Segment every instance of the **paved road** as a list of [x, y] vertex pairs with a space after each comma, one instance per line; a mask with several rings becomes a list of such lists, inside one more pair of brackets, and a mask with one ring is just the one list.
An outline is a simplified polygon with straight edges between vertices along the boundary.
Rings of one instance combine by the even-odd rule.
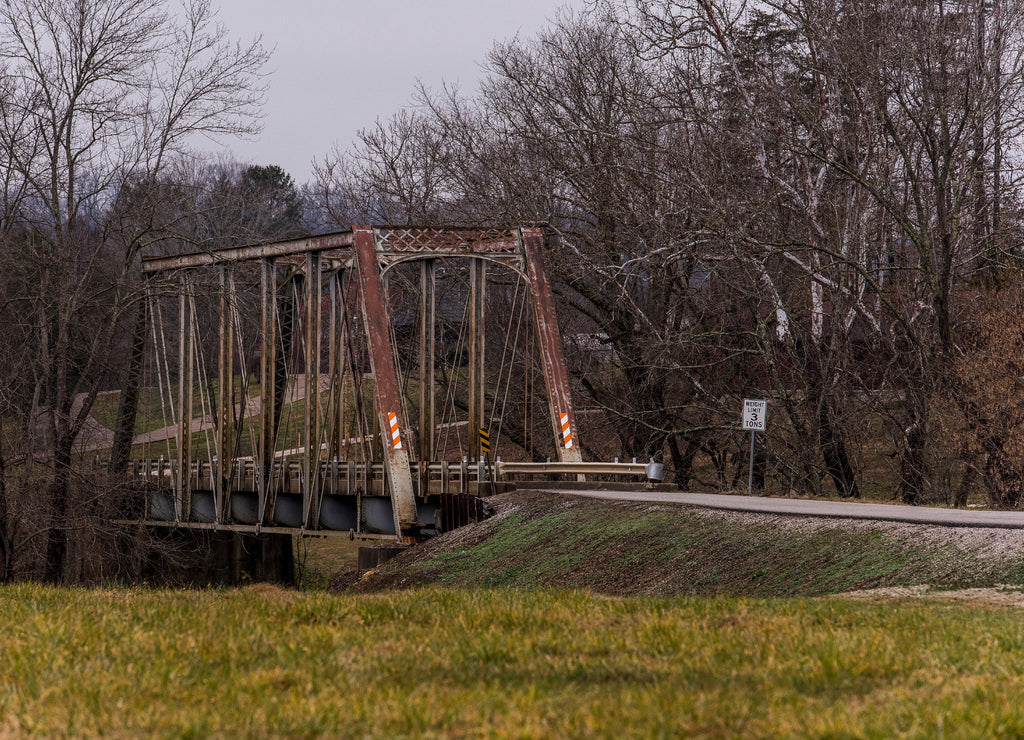
[[674, 492], [636, 491], [562, 490], [558, 493], [617, 500], [643, 501], [655, 503], [677, 503], [708, 508], [782, 515], [826, 517], [891, 521], [948, 526], [1024, 529], [1024, 511], [998, 511], [970, 509], [966, 510], [908, 506], [888, 504], [847, 502]]

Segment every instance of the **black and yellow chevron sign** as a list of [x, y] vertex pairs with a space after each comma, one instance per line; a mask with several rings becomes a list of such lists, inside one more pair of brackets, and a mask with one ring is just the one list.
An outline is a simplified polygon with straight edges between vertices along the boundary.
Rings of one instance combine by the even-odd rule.
[[491, 451], [489, 437], [488, 433], [485, 429], [481, 428], [479, 431], [481, 448], [483, 452], [488, 453]]

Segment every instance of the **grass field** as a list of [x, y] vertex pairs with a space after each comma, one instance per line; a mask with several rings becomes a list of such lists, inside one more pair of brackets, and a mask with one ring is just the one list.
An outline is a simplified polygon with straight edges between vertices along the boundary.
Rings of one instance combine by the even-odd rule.
[[363, 596], [287, 591], [267, 586], [225, 591], [79, 590], [22, 585], [0, 588], [0, 735], [82, 736], [409, 737], [1020, 737], [1023, 733], [1024, 621], [1018, 611], [938, 602], [865, 602], [840, 598], [779, 600], [606, 598], [580, 591], [423, 590]]

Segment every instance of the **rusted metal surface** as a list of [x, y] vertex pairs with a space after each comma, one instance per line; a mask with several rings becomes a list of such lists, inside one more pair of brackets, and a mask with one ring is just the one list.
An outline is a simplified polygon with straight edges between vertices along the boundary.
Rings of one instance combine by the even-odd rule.
[[[436, 376], [435, 371], [436, 343], [436, 259], [425, 259], [420, 262], [419, 351], [419, 401], [418, 456], [420, 461], [434, 460], [435, 400]], [[426, 466], [420, 465], [417, 493], [422, 497], [429, 488], [429, 473]]]
[[318, 464], [320, 460], [320, 351], [322, 307], [321, 300], [321, 260], [319, 252], [308, 252], [306, 256], [304, 314], [305, 344], [305, 392], [303, 446], [305, 483], [303, 494], [303, 522], [309, 523], [311, 516], [317, 515], [319, 490]]
[[[543, 374], [545, 380], [553, 433], [558, 442], [557, 453], [561, 462], [582, 462], [577, 425], [571, 399], [571, 394], [561, 344], [553, 298], [548, 277], [544, 269], [543, 254], [543, 236], [538, 228], [525, 228], [521, 230], [528, 276], [534, 298], [535, 317]], [[577, 442], [569, 449], [560, 442], [562, 438], [560, 417], [564, 413], [567, 417], [573, 440]]]
[[275, 406], [275, 377], [277, 338], [276, 272], [274, 258], [262, 258], [261, 263], [260, 290], [261, 319], [260, 336], [260, 379], [261, 407], [259, 448], [256, 452], [256, 459], [261, 469], [258, 486], [258, 504], [261, 522], [271, 520], [273, 516], [273, 491], [271, 487], [271, 469], [275, 452], [274, 410]]
[[[419, 459], [428, 461], [434, 459], [435, 397], [436, 314], [436, 262], [432, 259], [421, 261], [420, 343], [420, 368], [419, 411], [420, 415], [419, 436]], [[425, 490], [422, 480], [420, 490]]]
[[423, 253], [432, 257], [445, 256], [467, 256], [487, 254], [496, 255], [517, 255], [520, 250], [516, 233], [510, 229], [437, 228], [421, 227], [377, 227], [373, 229], [379, 253], [383, 256]]
[[[520, 250], [516, 232], [510, 229], [489, 229], [402, 227], [375, 227], [372, 231], [377, 240], [379, 256], [383, 259], [421, 254], [431, 257], [484, 255], [499, 256], [517, 256]], [[350, 254], [354, 244], [354, 230], [340, 232], [286, 241], [224, 248], [200, 252], [142, 258], [142, 268], [144, 273], [155, 273], [235, 262], [305, 255], [309, 252], [322, 252], [329, 259], [341, 259]], [[341, 254], [326, 254], [337, 249]]]
[[346, 376], [344, 369], [346, 360], [344, 331], [341, 319], [341, 289], [339, 276], [337, 272], [328, 275], [330, 311], [328, 321], [329, 350], [328, 373], [333, 382], [329, 383], [330, 393], [327, 406], [328, 426], [327, 454], [329, 459], [337, 459], [344, 456], [341, 447], [342, 431], [345, 427], [345, 406], [343, 402]]
[[326, 250], [351, 248], [353, 235], [351, 231], [335, 233], [287, 241], [218, 249], [209, 251], [175, 255], [147, 257], [142, 259], [142, 269], [144, 273], [159, 273], [178, 269], [214, 265], [232, 262], [277, 258], [293, 255], [303, 255], [311, 251], [322, 252]]
[[221, 522], [228, 520], [230, 512], [231, 470], [233, 457], [234, 376], [233, 369], [234, 323], [233, 319], [234, 303], [234, 281], [230, 265], [221, 265], [220, 270], [218, 379], [217, 430], [217, 447], [218, 465], [215, 496], [216, 521]]
[[482, 455], [478, 435], [473, 431], [485, 427], [484, 363], [485, 363], [484, 301], [486, 289], [486, 262], [473, 257], [470, 261], [470, 283], [468, 377], [469, 396], [468, 400], [469, 430], [468, 447], [471, 459], [480, 459]]
[[[367, 226], [354, 226], [353, 230], [361, 301], [374, 383], [378, 423], [382, 430], [389, 429], [388, 417], [392, 412], [398, 416], [400, 428], [405, 428], [401, 418], [402, 406], [391, 341], [389, 309], [384, 297], [373, 230]], [[384, 444], [385, 454], [397, 532], [404, 532], [419, 526], [407, 448]]]
[[189, 519], [192, 499], [191, 494], [191, 477], [187, 474], [191, 464], [191, 424], [193, 408], [192, 402], [194, 347], [193, 318], [191, 288], [187, 275], [183, 274], [179, 282], [179, 355], [178, 421], [176, 449], [177, 476], [175, 482], [175, 511], [180, 520]]

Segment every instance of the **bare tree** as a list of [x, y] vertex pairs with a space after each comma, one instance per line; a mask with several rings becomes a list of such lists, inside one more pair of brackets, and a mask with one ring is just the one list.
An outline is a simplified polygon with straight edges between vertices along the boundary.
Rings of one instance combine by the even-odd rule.
[[[575, 376], [592, 403], [607, 410], [623, 454], [668, 454], [684, 486], [704, 454], [720, 488], [736, 482], [734, 411], [746, 393], [771, 393], [779, 417], [763, 455], [778, 478], [801, 490], [857, 497], [863, 485], [858, 457], [873, 441], [863, 430], [868, 422], [892, 436], [892, 467], [905, 502], [957, 497], [971, 484], [969, 457], [983, 448], [990, 469], [1012, 470], [1013, 449], [996, 438], [935, 449], [950, 423], [949, 401], [964, 419], [986, 407], [976, 385], [965, 381], [958, 359], [971, 346], [965, 295], [1020, 278], [1012, 166], [1019, 143], [1024, 9], [1017, 0], [862, 4], [838, 0], [768, 0], [739, 4], [711, 0], [610, 0], [561, 19], [536, 38], [496, 45], [486, 61], [487, 77], [476, 95], [419, 90], [419, 106], [366, 133], [355, 151], [332, 155], [321, 169], [324, 196], [334, 196], [335, 213], [487, 223], [543, 222], [550, 230], [551, 262], [562, 300], [575, 316], [567, 334], [585, 331], [600, 337], [617, 363], [588, 363], [583, 351]], [[971, 426], [976, 436], [991, 426], [980, 415]]]
[[[792, 329], [790, 354], [799, 359], [807, 400], [785, 404], [795, 430], [806, 429], [818, 441], [829, 472], [841, 493], [850, 479], [835, 421], [841, 399], [859, 388], [877, 399], [879, 390], [889, 390], [899, 402], [877, 410], [894, 417], [903, 497], [908, 502], [920, 500], [929, 486], [932, 407], [956, 382], [948, 370], [958, 350], [959, 290], [972, 278], [995, 242], [989, 205], [1006, 198], [996, 164], [1017, 135], [1021, 74], [1018, 58], [1021, 11], [1014, 3], [889, 3], [867, 5], [811, 0], [775, 1], [738, 6], [712, 2], [683, 3], [660, 0], [633, 4], [633, 16], [655, 53], [670, 57], [702, 48], [720, 77], [714, 100], [731, 102], [733, 153], [747, 157], [751, 189], [780, 207], [756, 229], [730, 228], [738, 259], [752, 259], [778, 319], [778, 342]], [[693, 80], [677, 75], [676, 98], [692, 98]], [[874, 366], [851, 364], [850, 348], [871, 357]], [[778, 392], [794, 387], [793, 378], [779, 379]], [[800, 424], [798, 415], [817, 421]]]
[[418, 111], [403, 110], [384, 121], [378, 120], [373, 128], [360, 130], [356, 145], [349, 151], [337, 149], [315, 166], [316, 200], [334, 224], [347, 226], [356, 222], [438, 224], [448, 221], [447, 203], [450, 192], [446, 185], [448, 145], [427, 117]]
[[682, 139], [684, 129], [659, 111], [649, 70], [612, 16], [597, 14], [566, 16], [535, 40], [496, 45], [487, 61], [488, 76], [477, 96], [468, 99], [450, 88], [436, 94], [420, 89], [420, 111], [402, 114], [370, 135], [364, 133], [360, 147], [349, 156], [332, 156], [320, 172], [347, 203], [362, 203], [364, 211], [394, 219], [393, 205], [405, 219], [442, 218], [480, 224], [543, 223], [549, 227], [549, 265], [557, 276], [561, 299], [577, 318], [564, 332], [595, 334], [620, 361], [619, 368], [579, 366], [577, 376], [595, 402], [606, 408], [621, 446], [600, 454], [657, 455], [678, 427], [673, 410], [685, 411], [684, 399], [695, 391], [692, 384], [669, 376], [684, 360], [677, 341], [692, 318], [699, 292], [690, 287], [697, 264], [687, 252], [686, 226], [689, 214], [685, 195], [666, 174], [673, 151], [666, 141]]
[[[66, 554], [70, 487], [74, 478], [73, 451], [94, 400], [111, 373], [109, 350], [138, 299], [136, 264], [151, 225], [147, 219], [135, 219], [136, 229], [120, 230], [109, 205], [128, 183], [152, 183], [194, 145], [197, 136], [251, 134], [258, 130], [263, 90], [261, 71], [267, 56], [258, 39], [246, 45], [231, 41], [206, 0], [189, 0], [178, 13], [166, 0], [13, 0], [0, 6], [0, 57], [3, 61], [4, 115], [0, 116], [0, 138], [12, 154], [11, 169], [26, 193], [18, 216], [31, 249], [18, 255], [39, 278], [21, 289], [7, 305], [25, 324], [30, 350], [31, 400], [22, 407], [28, 448], [48, 470], [46, 578], [60, 579]], [[48, 441], [41, 449], [33, 449], [40, 434]], [[5, 247], [9, 257], [16, 244], [7, 241]]]

